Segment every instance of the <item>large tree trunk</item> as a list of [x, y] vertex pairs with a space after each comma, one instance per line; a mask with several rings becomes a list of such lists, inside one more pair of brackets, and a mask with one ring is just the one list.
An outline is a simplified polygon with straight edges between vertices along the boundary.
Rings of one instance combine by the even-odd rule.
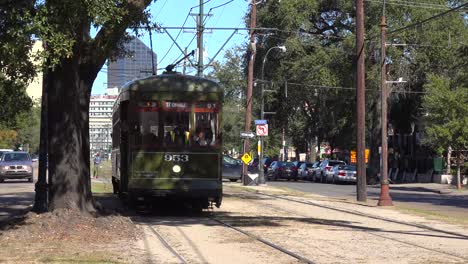
[[89, 103], [91, 87], [95, 76], [84, 76], [90, 72], [82, 68], [79, 63], [80, 59], [76, 58], [64, 60], [49, 73], [48, 101], [49, 105], [48, 113], [49, 165], [50, 202], [49, 211], [61, 208], [73, 209], [85, 212], [91, 212], [95, 211], [90, 182], [89, 126]]

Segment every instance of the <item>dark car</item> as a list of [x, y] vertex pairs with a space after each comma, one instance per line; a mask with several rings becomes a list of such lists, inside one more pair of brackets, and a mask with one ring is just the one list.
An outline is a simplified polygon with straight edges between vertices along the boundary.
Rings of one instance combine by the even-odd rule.
[[279, 177], [280, 171], [283, 170], [285, 163], [284, 163], [280, 161], [273, 161], [268, 167], [267, 174], [266, 172], [267, 178], [268, 180], [272, 179], [273, 180], [277, 180]]
[[6, 152], [1, 156], [0, 161], [0, 182], [4, 182], [5, 179], [28, 179], [29, 183], [33, 181], [33, 166], [32, 161], [30, 156], [27, 152], [17, 151], [13, 151], [11, 152]]
[[293, 180], [297, 181], [298, 177], [298, 168], [297, 168], [295, 163], [293, 162], [286, 162], [282, 168], [280, 166], [279, 172], [278, 174], [281, 179]]
[[234, 182], [241, 179], [242, 173], [242, 161], [238, 160], [226, 155], [223, 155], [222, 166], [222, 176], [224, 179], [228, 179], [233, 182]]
[[268, 169], [270, 166], [272, 162], [276, 161], [276, 159], [272, 158], [263, 158], [262, 163], [263, 164], [264, 174], [267, 175], [268, 171]]

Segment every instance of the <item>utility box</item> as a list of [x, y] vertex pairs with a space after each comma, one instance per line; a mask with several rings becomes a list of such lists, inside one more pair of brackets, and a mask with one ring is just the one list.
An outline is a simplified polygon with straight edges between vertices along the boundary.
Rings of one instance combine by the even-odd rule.
[[434, 167], [433, 165], [434, 169], [434, 173], [439, 174], [443, 171], [443, 158], [439, 157], [433, 159]]

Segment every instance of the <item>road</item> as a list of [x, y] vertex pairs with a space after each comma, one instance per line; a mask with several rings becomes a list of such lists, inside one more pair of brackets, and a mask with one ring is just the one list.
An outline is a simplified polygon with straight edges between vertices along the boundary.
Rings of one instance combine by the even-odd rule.
[[[395, 205], [400, 205], [404, 207], [419, 210], [429, 211], [436, 214], [446, 215], [456, 217], [464, 217], [468, 218], [468, 193], [456, 195], [448, 194], [440, 194], [436, 188], [429, 188], [424, 186], [438, 186], [429, 184], [419, 184], [403, 185], [392, 185], [390, 189], [391, 197]], [[268, 185], [281, 187], [285, 187], [304, 192], [340, 199], [356, 199], [356, 185], [352, 184], [327, 184], [308, 182], [298, 182], [278, 181], [276, 182], [268, 182]], [[368, 186], [367, 191], [369, 200], [374, 201], [378, 200], [381, 189], [377, 186]]]
[[5, 180], [5, 182], [0, 184], [0, 225], [6, 219], [13, 215], [19, 215], [26, 209], [33, 205], [34, 198], [35, 194], [34, 189], [34, 184], [37, 178], [38, 173], [37, 168], [37, 163], [33, 163], [34, 168], [33, 175], [34, 179], [33, 183], [29, 182], [26, 180]]

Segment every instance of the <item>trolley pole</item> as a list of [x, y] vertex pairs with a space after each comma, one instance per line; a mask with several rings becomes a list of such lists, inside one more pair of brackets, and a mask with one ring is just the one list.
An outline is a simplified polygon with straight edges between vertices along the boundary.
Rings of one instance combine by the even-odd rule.
[[[252, 101], [253, 79], [253, 75], [256, 52], [255, 33], [254, 29], [256, 26], [256, 4], [253, 0], [251, 4], [250, 25], [251, 28], [250, 33], [250, 55], [248, 67], [248, 85], [247, 89], [245, 123], [245, 131], [251, 131], [251, 115]], [[243, 164], [243, 184], [247, 186], [247, 176], [248, 170], [247, 165]], [[250, 139], [246, 137], [244, 144], [244, 149], [247, 153], [250, 149]]]
[[357, 186], [357, 200], [364, 202], [367, 200], [366, 180], [365, 149], [365, 62], [364, 33], [364, 13], [363, 0], [356, 0], [356, 47], [357, 69], [356, 81], [357, 87]]
[[388, 159], [387, 124], [387, 91], [386, 68], [386, 18], [384, 13], [381, 19], [381, 88], [381, 142], [381, 156], [382, 162], [380, 174], [381, 178], [381, 190], [380, 197], [378, 202], [378, 206], [393, 206], [391, 198], [389, 192], [388, 169]]
[[199, 13], [200, 11], [197, 21], [197, 29], [198, 55], [197, 76], [202, 77], [203, 75], [203, 33], [204, 29], [203, 22], [203, 15], [204, 17], [203, 10], [204, 2], [205, 1], [201, 0], [199, 2]]

